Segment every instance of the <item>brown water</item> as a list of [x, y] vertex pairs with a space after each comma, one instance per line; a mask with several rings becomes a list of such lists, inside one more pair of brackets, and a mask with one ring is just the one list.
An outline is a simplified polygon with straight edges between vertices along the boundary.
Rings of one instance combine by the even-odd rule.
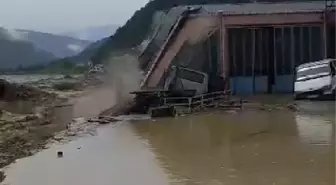
[[111, 108], [111, 106], [115, 104], [114, 92], [112, 88], [104, 87], [105, 88], [93, 89], [87, 90], [84, 95], [81, 96], [72, 100], [70, 103], [73, 103], [73, 118], [82, 117], [88, 118], [95, 117], [101, 112], [109, 108]]
[[[307, 103], [302, 105], [307, 110], [297, 113], [282, 111], [272, 112], [254, 111], [246, 111], [238, 113], [219, 113], [164, 119], [130, 122], [117, 125], [107, 125], [99, 127], [97, 136], [84, 137], [64, 145], [56, 145], [31, 157], [20, 160], [6, 169], [7, 177], [3, 184], [22, 185], [120, 185], [242, 185], [335, 185], [335, 111], [333, 103], [321, 102], [319, 103]], [[64, 152], [64, 158], [57, 158], [56, 153], [59, 149]]]

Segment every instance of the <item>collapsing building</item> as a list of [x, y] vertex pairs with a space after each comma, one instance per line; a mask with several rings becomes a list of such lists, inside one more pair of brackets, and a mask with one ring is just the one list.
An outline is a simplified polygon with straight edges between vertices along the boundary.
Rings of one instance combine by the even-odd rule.
[[172, 66], [181, 66], [209, 74], [209, 85], [216, 89], [229, 89], [236, 94], [269, 93], [293, 93], [295, 67], [303, 63], [328, 58], [335, 58], [335, 8], [327, 1], [315, 1], [313, 2], [258, 3], [205, 5], [182, 7], [175, 7], [165, 14], [156, 14], [156, 22], [164, 22], [152, 28], [152, 33], [146, 42], [144, 49], [139, 59], [143, 68], [147, 73], [142, 85], [144, 87], [162, 87], [167, 73]]

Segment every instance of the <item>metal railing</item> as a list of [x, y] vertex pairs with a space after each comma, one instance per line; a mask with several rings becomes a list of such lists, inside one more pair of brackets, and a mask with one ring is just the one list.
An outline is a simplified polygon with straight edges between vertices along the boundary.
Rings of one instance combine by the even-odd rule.
[[213, 92], [205, 94], [198, 95], [191, 97], [168, 97], [163, 99], [163, 102], [164, 106], [185, 106], [190, 108], [198, 105], [202, 106], [213, 103], [214, 102], [224, 100], [229, 100], [230, 98], [230, 91], [219, 91], [217, 92]]

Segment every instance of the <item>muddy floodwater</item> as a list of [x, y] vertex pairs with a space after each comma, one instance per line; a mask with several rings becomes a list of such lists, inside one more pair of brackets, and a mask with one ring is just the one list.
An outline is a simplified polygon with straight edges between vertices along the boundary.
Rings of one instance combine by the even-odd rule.
[[[5, 169], [7, 178], [2, 184], [15, 185], [110, 185], [253, 185], [335, 185], [335, 108], [333, 102], [303, 102], [299, 105], [303, 108], [299, 112], [281, 111], [262, 111], [222, 112], [174, 118], [125, 122], [116, 125], [112, 124], [98, 127], [96, 136], [83, 137], [66, 144], [58, 144], [31, 157], [19, 160]], [[64, 155], [61, 159], [56, 156], [57, 151], [63, 151]]]

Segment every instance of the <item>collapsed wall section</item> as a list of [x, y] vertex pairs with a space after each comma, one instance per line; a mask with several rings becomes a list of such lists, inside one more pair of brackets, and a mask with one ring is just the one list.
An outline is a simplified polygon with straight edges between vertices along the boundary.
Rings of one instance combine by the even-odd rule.
[[139, 55], [139, 60], [141, 64], [141, 68], [146, 71], [147, 71], [150, 66], [152, 61], [155, 59], [156, 55], [160, 49], [164, 45], [165, 41], [170, 33], [172, 28], [173, 28], [177, 21], [180, 17], [187, 9], [186, 7], [177, 7], [173, 8], [167, 12], [161, 11], [155, 13], [153, 17], [152, 24], [147, 39], [144, 40], [140, 47], [141, 53], [140, 57]]
[[160, 81], [166, 70], [170, 68], [173, 60], [177, 55], [186, 43], [189, 45], [195, 45], [203, 41], [209, 37], [218, 27], [219, 23], [219, 19], [216, 17], [190, 17], [175, 37], [169, 47], [163, 55], [161, 59], [154, 70], [150, 75], [148, 79], [147, 86], [150, 87], [157, 87]]

